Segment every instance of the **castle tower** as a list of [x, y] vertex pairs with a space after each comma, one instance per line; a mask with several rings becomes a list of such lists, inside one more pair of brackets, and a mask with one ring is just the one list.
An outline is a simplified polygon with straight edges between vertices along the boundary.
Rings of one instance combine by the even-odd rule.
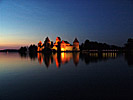
[[51, 42], [49, 38], [47, 37], [44, 42], [44, 46], [48, 48], [51, 48]]
[[56, 50], [60, 50], [60, 46], [61, 38], [59, 37], [57, 37], [52, 49], [58, 51]]
[[79, 42], [76, 37], [75, 40], [73, 42], [73, 51], [79, 51], [80, 50], [79, 47]]
[[56, 41], [54, 44], [56, 47], [58, 44], [58, 42], [61, 42], [61, 38], [59, 36], [58, 38], [57, 36]]
[[38, 47], [37, 51], [39, 51], [37, 52], [42, 51], [43, 47], [43, 45], [41, 41], [39, 41], [38, 46]]

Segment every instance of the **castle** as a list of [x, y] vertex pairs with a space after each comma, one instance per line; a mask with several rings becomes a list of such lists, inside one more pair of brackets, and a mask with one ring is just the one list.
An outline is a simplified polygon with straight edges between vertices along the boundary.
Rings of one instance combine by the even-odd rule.
[[53, 51], [64, 51], [62, 52], [69, 51], [80, 51], [79, 46], [79, 42], [76, 37], [74, 41], [73, 40], [73, 44], [72, 46], [69, 42], [62, 40], [62, 42], [60, 37], [57, 37], [55, 42], [54, 45], [52, 41], [49, 41], [51, 40], [47, 37], [44, 42], [43, 44], [41, 41], [38, 43], [38, 47], [37, 51], [40, 52], [41, 52], [46, 48], [48, 48], [52, 50]]

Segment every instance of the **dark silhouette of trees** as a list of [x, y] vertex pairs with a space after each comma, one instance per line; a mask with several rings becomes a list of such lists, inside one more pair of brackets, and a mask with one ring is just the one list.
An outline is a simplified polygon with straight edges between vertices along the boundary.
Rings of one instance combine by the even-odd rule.
[[105, 43], [100, 43], [87, 40], [85, 42], [80, 45], [80, 49], [81, 51], [84, 50], [99, 50], [97, 51], [106, 50], [119, 50], [122, 48], [114, 45], [109, 45]]
[[133, 50], [133, 39], [131, 38], [130, 37], [125, 45], [126, 52], [127, 51]]
[[36, 53], [37, 51], [37, 46], [33, 45], [30, 45], [29, 50], [30, 53]]
[[19, 53], [27, 53], [29, 50], [29, 53], [36, 53], [37, 51], [37, 46], [33, 45], [30, 45], [29, 49], [28, 47], [22, 47], [19, 49]]
[[130, 37], [127, 41], [127, 43], [125, 45], [125, 59], [130, 67], [130, 64], [132, 67], [133, 63], [133, 39], [131, 38]]
[[0, 52], [18, 52], [20, 50], [14, 49], [7, 49], [3, 50], [0, 50]]
[[28, 47], [21, 47], [19, 50], [20, 53], [26, 53], [28, 49], [26, 48]]

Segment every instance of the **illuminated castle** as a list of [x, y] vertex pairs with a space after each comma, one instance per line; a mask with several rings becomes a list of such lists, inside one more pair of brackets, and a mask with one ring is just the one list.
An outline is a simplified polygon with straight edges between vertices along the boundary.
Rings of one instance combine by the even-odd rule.
[[49, 48], [54, 51], [80, 51], [79, 46], [79, 41], [78, 41], [76, 37], [74, 41], [73, 40], [73, 44], [72, 46], [69, 42], [62, 40], [62, 42], [60, 37], [57, 37], [55, 42], [53, 45], [53, 41], [52, 43], [48, 37], [47, 37], [44, 42], [43, 45], [41, 41], [38, 43], [38, 52], [40, 52], [44, 50], [45, 48]]

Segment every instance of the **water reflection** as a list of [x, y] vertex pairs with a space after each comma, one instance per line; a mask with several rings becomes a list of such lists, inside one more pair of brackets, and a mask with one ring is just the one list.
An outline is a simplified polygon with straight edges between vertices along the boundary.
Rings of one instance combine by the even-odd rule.
[[31, 60], [36, 60], [37, 56], [37, 54], [35, 53], [29, 53], [29, 56]]
[[[72, 61], [76, 67], [77, 66], [78, 66], [80, 60], [84, 62], [85, 64], [96, 63], [102, 61], [106, 61], [110, 59], [114, 59], [120, 56], [122, 54], [114, 52], [110, 53], [83, 53], [77, 52], [71, 53], [67, 53], [61, 52], [63, 53], [46, 54], [41, 53], [33, 54], [28, 54], [30, 55], [25, 54], [21, 54], [19, 55], [23, 58], [27, 58], [28, 56], [31, 60], [35, 60], [37, 59], [39, 64], [41, 65], [45, 64], [45, 65], [47, 68], [52, 64], [55, 62], [57, 68], [60, 68], [60, 66], [66, 64], [72, 60]], [[125, 54], [125, 58], [129, 65], [133, 65], [133, 63], [132, 59], [133, 55], [129, 54]]]
[[[133, 89], [133, 69], [130, 67], [128, 67], [128, 63], [131, 67], [133, 64], [133, 55], [129, 53], [120, 54], [118, 53], [82, 53], [77, 52], [73, 53], [66, 53], [44, 54], [40, 53], [34, 54], [30, 54], [8, 53], [0, 53], [0, 95], [1, 100], [8, 100], [9, 98], [12, 100], [24, 100], [27, 98], [33, 99], [36, 98], [40, 100], [40, 98], [45, 99], [53, 100], [57, 100], [66, 98], [68, 100], [73, 99], [87, 100], [96, 97], [95, 99], [104, 97], [108, 99], [108, 97], [116, 96], [116, 98], [123, 95], [129, 97], [132, 95]], [[74, 92], [78, 95], [73, 95]], [[22, 95], [26, 93], [28, 95]], [[85, 98], [79, 98], [83, 96]], [[115, 98], [110, 98], [113, 99]]]
[[72, 58], [74, 63], [77, 67], [77, 65], [79, 61], [79, 53], [61, 53], [49, 54], [45, 54], [45, 55], [41, 53], [36, 54], [38, 55], [38, 61], [40, 64], [44, 64], [42, 63], [44, 62], [47, 68], [48, 67], [53, 63], [54, 60], [56, 64], [57, 69], [58, 68], [62, 65], [66, 64], [67, 63], [68, 63]]
[[58, 69], [61, 65], [62, 64], [63, 65], [67, 63], [72, 59], [73, 59], [73, 64], [74, 62], [75, 66], [77, 66], [79, 62], [79, 55], [80, 53], [79, 52], [75, 53], [67, 53], [61, 52], [63, 53], [59, 53], [53, 54], [53, 58], [56, 64], [56, 65]]
[[133, 52], [131, 53], [127, 53], [123, 54], [126, 56], [124, 56], [126, 61], [127, 61], [127, 62], [129, 66], [133, 65]]
[[93, 62], [96, 63], [99, 61], [105, 61], [109, 59], [116, 59], [114, 58], [118, 57], [119, 54], [115, 53], [82, 53], [84, 54], [80, 54], [80, 57], [86, 64], [93, 63]]
[[28, 57], [27, 53], [19, 53], [22, 59], [23, 58], [27, 58]]

